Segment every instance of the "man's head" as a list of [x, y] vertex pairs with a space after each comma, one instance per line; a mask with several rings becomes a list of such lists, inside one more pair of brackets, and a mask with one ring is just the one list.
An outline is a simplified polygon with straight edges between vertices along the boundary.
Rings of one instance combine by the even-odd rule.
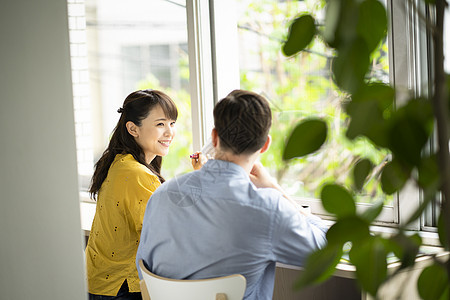
[[214, 109], [214, 123], [220, 142], [222, 151], [229, 151], [236, 155], [245, 154], [251, 154], [260, 150], [266, 143], [272, 120], [271, 111], [268, 101], [263, 97], [253, 92], [241, 90], [234, 90], [223, 99], [218, 102]]

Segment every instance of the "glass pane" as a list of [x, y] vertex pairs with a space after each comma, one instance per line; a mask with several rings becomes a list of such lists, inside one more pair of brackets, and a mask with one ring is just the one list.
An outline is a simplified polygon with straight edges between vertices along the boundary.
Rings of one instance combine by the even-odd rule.
[[[326, 182], [332, 181], [351, 186], [351, 166], [361, 158], [369, 158], [377, 167], [365, 189], [365, 195], [358, 201], [371, 202], [380, 197], [384, 199], [386, 205], [392, 205], [392, 197], [385, 198], [381, 191], [378, 172], [388, 157], [388, 152], [377, 149], [369, 142], [362, 138], [352, 143], [345, 138], [345, 125], [349, 120], [343, 109], [344, 95], [338, 91], [331, 78], [330, 65], [333, 53], [317, 37], [309, 49], [292, 58], [285, 58], [281, 52], [282, 41], [286, 39], [289, 23], [298, 14], [304, 12], [312, 13], [320, 25], [324, 23], [324, 1], [312, 0], [307, 1], [247, 0], [238, 0], [238, 20], [241, 88], [264, 93], [271, 103], [273, 111], [273, 124], [271, 132], [273, 142], [270, 150], [261, 157], [263, 164], [267, 166], [273, 175], [289, 194], [304, 198], [318, 198], [321, 186]], [[281, 157], [285, 142], [290, 132], [299, 121], [314, 116], [324, 118], [329, 126], [329, 138], [327, 143], [320, 151], [313, 155], [283, 163]], [[371, 78], [385, 82], [389, 82], [388, 49], [386, 40], [373, 58]]]
[[[78, 29], [75, 35], [71, 29], [71, 50], [73, 67], [74, 58], [84, 62], [84, 76], [87, 82], [87, 87], [82, 94], [84, 106], [80, 109], [74, 108], [77, 121], [77, 143], [79, 161], [86, 161], [79, 173], [83, 191], [88, 188], [93, 166], [107, 146], [110, 135], [119, 118], [117, 110], [122, 104], [126, 96], [135, 90], [148, 88], [162, 90], [171, 96], [178, 106], [179, 116], [177, 123], [177, 133], [168, 155], [163, 159], [162, 174], [167, 178], [191, 169], [188, 156], [191, 151], [191, 115], [188, 87], [189, 74], [188, 65], [186, 12], [185, 1], [141, 0], [126, 1], [110, 0], [84, 0], [76, 10], [69, 7], [69, 19], [73, 13], [72, 23], [84, 23], [84, 28]], [[77, 53], [73, 37], [84, 35], [84, 55], [75, 57]], [[90, 146], [83, 150], [80, 141], [84, 139]]]

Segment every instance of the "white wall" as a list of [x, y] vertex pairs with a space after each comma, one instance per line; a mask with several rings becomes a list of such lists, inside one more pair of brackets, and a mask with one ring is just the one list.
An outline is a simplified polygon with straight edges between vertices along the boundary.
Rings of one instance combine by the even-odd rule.
[[78, 196], [75, 137], [72, 97], [66, 0], [1, 0], [0, 5], [0, 223], [0, 299], [86, 299], [83, 252]]

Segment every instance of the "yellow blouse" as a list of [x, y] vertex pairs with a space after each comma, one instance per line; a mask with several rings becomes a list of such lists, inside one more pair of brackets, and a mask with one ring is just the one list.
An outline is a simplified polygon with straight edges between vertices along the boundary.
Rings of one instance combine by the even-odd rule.
[[108, 174], [99, 191], [96, 210], [86, 250], [86, 257], [88, 288], [89, 293], [108, 296], [115, 296], [126, 279], [130, 292], [140, 292], [139, 281], [135, 260], [136, 254], [139, 243], [145, 209], [149, 198], [156, 189], [161, 184], [157, 176], [152, 173], [149, 169], [135, 160], [131, 154], [117, 155], [111, 165]]

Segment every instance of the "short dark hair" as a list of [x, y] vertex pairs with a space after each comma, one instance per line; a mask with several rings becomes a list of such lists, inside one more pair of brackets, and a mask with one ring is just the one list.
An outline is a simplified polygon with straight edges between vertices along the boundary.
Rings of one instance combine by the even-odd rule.
[[262, 96], [253, 92], [242, 90], [234, 90], [223, 99], [218, 102], [214, 109], [214, 125], [220, 139], [222, 149], [231, 151], [235, 154], [250, 154], [255, 152], [263, 147], [267, 139], [272, 122], [272, 118], [270, 106], [267, 100]]

